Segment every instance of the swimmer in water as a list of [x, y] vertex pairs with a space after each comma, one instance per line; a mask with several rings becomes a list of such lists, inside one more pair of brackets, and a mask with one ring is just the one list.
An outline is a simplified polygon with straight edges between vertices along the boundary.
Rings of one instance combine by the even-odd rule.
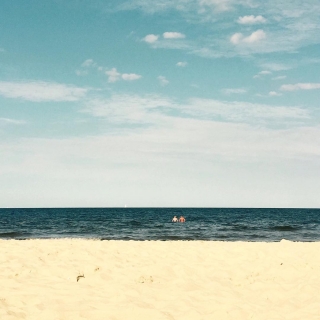
[[172, 220], [172, 222], [178, 222], [178, 219], [175, 215]]
[[180, 216], [179, 221], [180, 222], [184, 223], [186, 220], [183, 216]]

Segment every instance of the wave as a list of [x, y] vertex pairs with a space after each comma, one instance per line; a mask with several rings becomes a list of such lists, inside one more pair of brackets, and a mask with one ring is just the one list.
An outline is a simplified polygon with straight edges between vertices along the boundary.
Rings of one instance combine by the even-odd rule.
[[285, 225], [281, 226], [276, 226], [270, 227], [271, 230], [280, 231], [296, 231], [301, 229], [301, 228], [293, 226], [288, 225]]
[[18, 239], [22, 238], [26, 239], [24, 238], [28, 237], [32, 235], [30, 233], [22, 232], [17, 232], [14, 231], [10, 232], [4, 232], [0, 233], [0, 238], [7, 239], [15, 239], [19, 238]]

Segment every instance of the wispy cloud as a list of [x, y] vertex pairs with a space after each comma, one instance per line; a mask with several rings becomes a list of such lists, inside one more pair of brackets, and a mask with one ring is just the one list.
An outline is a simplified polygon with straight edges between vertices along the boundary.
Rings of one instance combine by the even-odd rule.
[[263, 76], [272, 74], [272, 72], [268, 70], [263, 70], [261, 71], [256, 75], [252, 77], [255, 78], [253, 79], [260, 78]]
[[84, 61], [81, 65], [81, 67], [87, 68], [90, 67], [94, 67], [98, 65], [92, 60], [94, 59], [88, 59]]
[[27, 122], [23, 120], [19, 120], [7, 118], [0, 118], [0, 124], [4, 124], [11, 125], [9, 124], [16, 125], [21, 125], [26, 123]]
[[[286, 124], [292, 122], [299, 122], [304, 123], [310, 120], [310, 114], [308, 110], [300, 107], [280, 106], [234, 101], [222, 101], [211, 99], [192, 98], [184, 102], [178, 102], [168, 98], [155, 95], [148, 95], [144, 96], [134, 95], [114, 95], [108, 99], [96, 99], [88, 102], [85, 111], [95, 116], [104, 118], [118, 122], [134, 122], [157, 125], [161, 125], [162, 121], [167, 121], [171, 118], [186, 118], [197, 119], [203, 121], [212, 121], [241, 123], [245, 123], [253, 125], [258, 125], [270, 126], [274, 123]], [[276, 96], [272, 92], [269, 96]]]
[[247, 92], [247, 90], [243, 88], [225, 88], [227, 89], [222, 89], [222, 91], [223, 93], [228, 95], [231, 94], [243, 94]]
[[272, 80], [282, 80], [287, 78], [288, 77], [284, 75], [282, 76], [273, 77]]
[[280, 96], [283, 94], [274, 91], [270, 91], [269, 94], [269, 96]]
[[171, 100], [157, 95], [147, 95], [143, 96], [135, 95], [128, 95], [124, 94], [122, 95], [114, 95], [108, 99], [94, 99], [87, 102], [86, 107], [83, 112], [89, 113], [96, 117], [100, 117], [105, 118], [109, 121], [117, 123], [119, 122], [140, 123], [144, 124], [155, 123], [159, 120], [159, 116], [151, 111], [158, 108], [169, 107], [172, 105]]
[[99, 67], [96, 62], [95, 63], [93, 59], [87, 59], [81, 64], [80, 68], [76, 70], [76, 74], [79, 76], [84, 76], [88, 74], [90, 69], [97, 69]]
[[165, 86], [169, 84], [169, 82], [166, 78], [165, 76], [158, 76], [158, 79], [161, 86]]
[[296, 84], [286, 84], [281, 86], [280, 89], [280, 90], [285, 91], [292, 91], [303, 90], [307, 90], [320, 89], [320, 83], [298, 83]]
[[159, 0], [155, 2], [151, 0], [130, 0], [118, 6], [118, 10], [135, 10], [139, 9], [149, 14], [153, 14], [157, 12], [161, 12], [169, 10], [176, 10], [187, 16], [189, 12], [195, 12], [199, 15], [204, 16], [215, 14], [218, 12], [224, 12], [232, 10], [236, 4], [243, 4], [249, 1], [244, 0], [238, 0], [238, 2], [231, 0], [165, 0]]
[[79, 100], [84, 97], [89, 90], [85, 88], [80, 88], [75, 86], [69, 85], [50, 82], [35, 81], [13, 82], [8, 82], [2, 81], [0, 84], [0, 95], [9, 98], [17, 98], [36, 102], [49, 101], [75, 101]]
[[176, 65], [176, 66], [181, 67], [186, 67], [187, 66], [187, 62], [178, 62]]
[[260, 15], [256, 16], [252, 15], [247, 15], [249, 16], [238, 17], [240, 18], [236, 21], [240, 24], [252, 24], [265, 23], [267, 21], [264, 17]]
[[259, 74], [262, 75], [268, 75], [272, 73], [273, 72], [266, 70], [262, 70], [264, 71], [260, 71]]

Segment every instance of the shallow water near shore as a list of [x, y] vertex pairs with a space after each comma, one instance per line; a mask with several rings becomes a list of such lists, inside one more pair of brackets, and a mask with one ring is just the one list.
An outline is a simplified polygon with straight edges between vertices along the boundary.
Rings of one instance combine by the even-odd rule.
[[[320, 241], [320, 209], [287, 209], [223, 208], [54, 208], [26, 209], [18, 208], [16, 209], [0, 209], [0, 238], [7, 239], [62, 238], [85, 238], [105, 240], [210, 240], [237, 241], [279, 241], [283, 239], [295, 241]], [[171, 220], [174, 215], [178, 216], [183, 215], [186, 219], [186, 223], [172, 223]]]

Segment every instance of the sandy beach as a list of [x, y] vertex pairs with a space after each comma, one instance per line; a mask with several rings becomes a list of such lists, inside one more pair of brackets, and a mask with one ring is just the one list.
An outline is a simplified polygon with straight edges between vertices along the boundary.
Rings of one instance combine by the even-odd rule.
[[245, 319], [320, 319], [320, 243], [296, 243], [283, 240], [277, 243], [219, 242], [187, 241], [165, 242], [157, 241], [145, 242], [125, 241], [104, 241], [69, 239], [60, 240], [0, 240], [0, 320], [23, 319], [74, 319]]

